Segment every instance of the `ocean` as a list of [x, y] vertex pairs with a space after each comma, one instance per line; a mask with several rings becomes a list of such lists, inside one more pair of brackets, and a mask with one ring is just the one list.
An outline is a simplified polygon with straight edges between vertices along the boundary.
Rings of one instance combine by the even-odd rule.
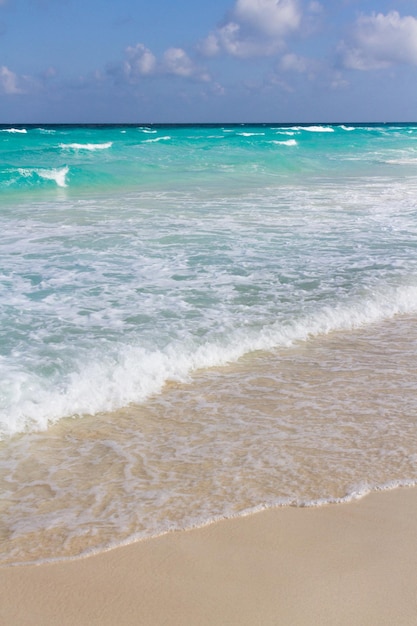
[[417, 123], [413, 124], [341, 124], [0, 126], [0, 564], [36, 563], [78, 557], [144, 538], [278, 506], [319, 506], [352, 500], [376, 490], [417, 484]]

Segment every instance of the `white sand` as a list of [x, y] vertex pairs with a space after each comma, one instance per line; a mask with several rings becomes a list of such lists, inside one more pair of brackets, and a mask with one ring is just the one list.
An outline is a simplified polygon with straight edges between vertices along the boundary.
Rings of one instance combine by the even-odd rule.
[[87, 558], [63, 563], [0, 569], [0, 623], [5, 626], [94, 626], [139, 625], [160, 626], [230, 625], [243, 626], [397, 626], [417, 624], [417, 489], [411, 488], [373, 494], [355, 503], [311, 509], [283, 508], [218, 523], [200, 529], [170, 534]]

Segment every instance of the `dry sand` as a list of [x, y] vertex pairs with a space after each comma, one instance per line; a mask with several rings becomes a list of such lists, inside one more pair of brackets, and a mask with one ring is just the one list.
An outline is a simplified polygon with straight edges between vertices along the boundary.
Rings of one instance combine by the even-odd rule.
[[161, 625], [306, 626], [397, 626], [417, 624], [417, 488], [411, 488], [373, 494], [354, 503], [307, 509], [286, 508], [268, 511], [237, 519], [224, 521], [196, 530], [173, 533], [87, 558], [61, 563], [0, 569], [0, 623], [4, 626], [99, 626]]

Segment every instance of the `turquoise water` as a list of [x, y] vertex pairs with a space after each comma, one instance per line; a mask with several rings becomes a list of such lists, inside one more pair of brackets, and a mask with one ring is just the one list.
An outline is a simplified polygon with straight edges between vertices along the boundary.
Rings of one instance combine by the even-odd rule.
[[[413, 395], [413, 332], [417, 303], [417, 124], [339, 125], [82, 126], [0, 127], [0, 428], [5, 497], [2, 522], [5, 561], [18, 562], [79, 554], [108, 545], [278, 503], [315, 503], [353, 496], [365, 482], [370, 489], [389, 484], [408, 484], [416, 481]], [[336, 375], [350, 361], [352, 371], [377, 376], [374, 387], [390, 388], [389, 380], [402, 380], [376, 412], [379, 422], [371, 427], [363, 417], [372, 403], [359, 373], [350, 395], [361, 394], [364, 404], [355, 427], [341, 395], [328, 404], [329, 419], [307, 437], [306, 419], [319, 413], [320, 384], [310, 385], [315, 368], [303, 352], [310, 351], [315, 363], [330, 363], [335, 350], [339, 365], [329, 365], [342, 394], [346, 379]], [[299, 457], [300, 445], [317, 450], [329, 432], [333, 432], [331, 482], [328, 457], [314, 454], [315, 478], [310, 485]], [[375, 430], [388, 436], [374, 445], [375, 459], [384, 457], [380, 475], [347, 450], [358, 449], [369, 459], [368, 441]], [[363, 343], [389, 357], [384, 370], [374, 374], [381, 357], [363, 366]], [[170, 464], [192, 458], [185, 477]], [[277, 450], [263, 454], [270, 438], [277, 438]], [[94, 465], [100, 468], [92, 484], [85, 477]], [[298, 435], [283, 449], [291, 424]], [[399, 355], [408, 354], [401, 368], [392, 367]], [[275, 476], [265, 494], [266, 474]], [[350, 428], [355, 440], [341, 437]], [[220, 449], [213, 434], [222, 433]], [[251, 486], [242, 492], [235, 482]], [[297, 388], [289, 402], [287, 390]], [[406, 410], [398, 401], [407, 397]], [[126, 496], [111, 505], [122, 491]]]

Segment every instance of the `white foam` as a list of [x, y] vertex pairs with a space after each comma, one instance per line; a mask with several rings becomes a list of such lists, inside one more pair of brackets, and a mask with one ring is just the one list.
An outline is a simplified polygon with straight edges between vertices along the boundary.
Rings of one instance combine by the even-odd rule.
[[21, 176], [25, 178], [30, 178], [36, 176], [48, 180], [52, 180], [56, 182], [57, 186], [62, 187], [66, 187], [66, 177], [69, 171], [68, 166], [60, 168], [43, 169], [31, 168], [18, 168], [18, 171]]
[[390, 159], [384, 160], [384, 163], [391, 164], [412, 165], [416, 165], [417, 163], [417, 157], [413, 158], [409, 157], [410, 158], [406, 158]]
[[[372, 485], [365, 483], [353, 487], [345, 496], [322, 498], [311, 500], [301, 500], [291, 497], [282, 497], [266, 502], [247, 507], [237, 512], [232, 511], [227, 505], [221, 514], [214, 514], [209, 510], [199, 515], [188, 515], [184, 521], [172, 522], [165, 520], [158, 525], [151, 526], [141, 531], [137, 531], [123, 538], [111, 540], [104, 544], [88, 548], [75, 555], [46, 557], [37, 559], [19, 560], [7, 564], [13, 567], [29, 565], [65, 562], [100, 554], [147, 539], [160, 537], [172, 532], [203, 528], [223, 520], [229, 520], [242, 518], [266, 511], [291, 507], [300, 508], [320, 508], [324, 506], [334, 506], [351, 503], [364, 498], [374, 493], [413, 488], [417, 486], [417, 480], [391, 480], [385, 483]], [[38, 530], [32, 520], [32, 532]], [[39, 527], [43, 529], [42, 521]]]
[[265, 133], [263, 132], [238, 132], [240, 133], [236, 133], [240, 136], [248, 137], [257, 136], [265, 136]]
[[313, 125], [311, 126], [298, 126], [292, 127], [293, 130], [302, 131], [315, 132], [319, 133], [321, 132], [332, 133], [334, 132], [334, 128], [327, 126], [319, 126]]
[[409, 488], [417, 486], [417, 480], [403, 479], [405, 480], [395, 480], [389, 481], [380, 485], [374, 485], [364, 482], [353, 487], [342, 497], [328, 498], [323, 498], [292, 503], [299, 507], [308, 508], [315, 508], [331, 504], [342, 504], [356, 501], [365, 497], [375, 492], [390, 491], [401, 488]]
[[171, 139], [171, 136], [163, 136], [161, 137], [153, 138], [144, 140], [143, 143], [152, 143], [162, 141], [166, 141]]
[[11, 128], [9, 129], [1, 129], [1, 132], [3, 132], [15, 134], [25, 134], [27, 133], [27, 129], [23, 129]]
[[295, 146], [297, 145], [297, 141], [295, 139], [292, 139], [288, 140], [281, 141], [275, 140], [273, 140], [272, 143], [278, 145]]
[[58, 390], [55, 385], [46, 389], [38, 376], [12, 371], [0, 363], [0, 378], [9, 395], [9, 401], [0, 420], [3, 425], [3, 437], [26, 429], [37, 430], [46, 428], [48, 424], [68, 415], [94, 414], [103, 411], [115, 410], [133, 402], [138, 403], [161, 391], [165, 383], [170, 380], [183, 381], [195, 370], [235, 362], [244, 355], [253, 351], [289, 346], [297, 342], [338, 330], [353, 330], [365, 325], [391, 318], [396, 314], [417, 312], [417, 286], [399, 288], [385, 293], [375, 294], [372, 298], [356, 301], [345, 305], [325, 306], [313, 314], [290, 323], [277, 322], [263, 327], [260, 332], [238, 329], [230, 334], [227, 341], [211, 341], [198, 345], [194, 343], [174, 341], [162, 350], [154, 350], [135, 345], [119, 345], [112, 354], [91, 351], [91, 362], [79, 364], [79, 370], [73, 372]]
[[103, 143], [85, 143], [87, 144], [77, 143], [63, 144], [61, 143], [59, 147], [63, 149], [78, 150], [85, 150], [90, 151], [103, 150], [111, 148], [114, 142], [105, 142]]
[[48, 180], [52, 180], [56, 182], [57, 186], [62, 187], [67, 187], [66, 181], [66, 177], [69, 171], [67, 166], [62, 168], [44, 169], [40, 169], [35, 171], [40, 177]]

